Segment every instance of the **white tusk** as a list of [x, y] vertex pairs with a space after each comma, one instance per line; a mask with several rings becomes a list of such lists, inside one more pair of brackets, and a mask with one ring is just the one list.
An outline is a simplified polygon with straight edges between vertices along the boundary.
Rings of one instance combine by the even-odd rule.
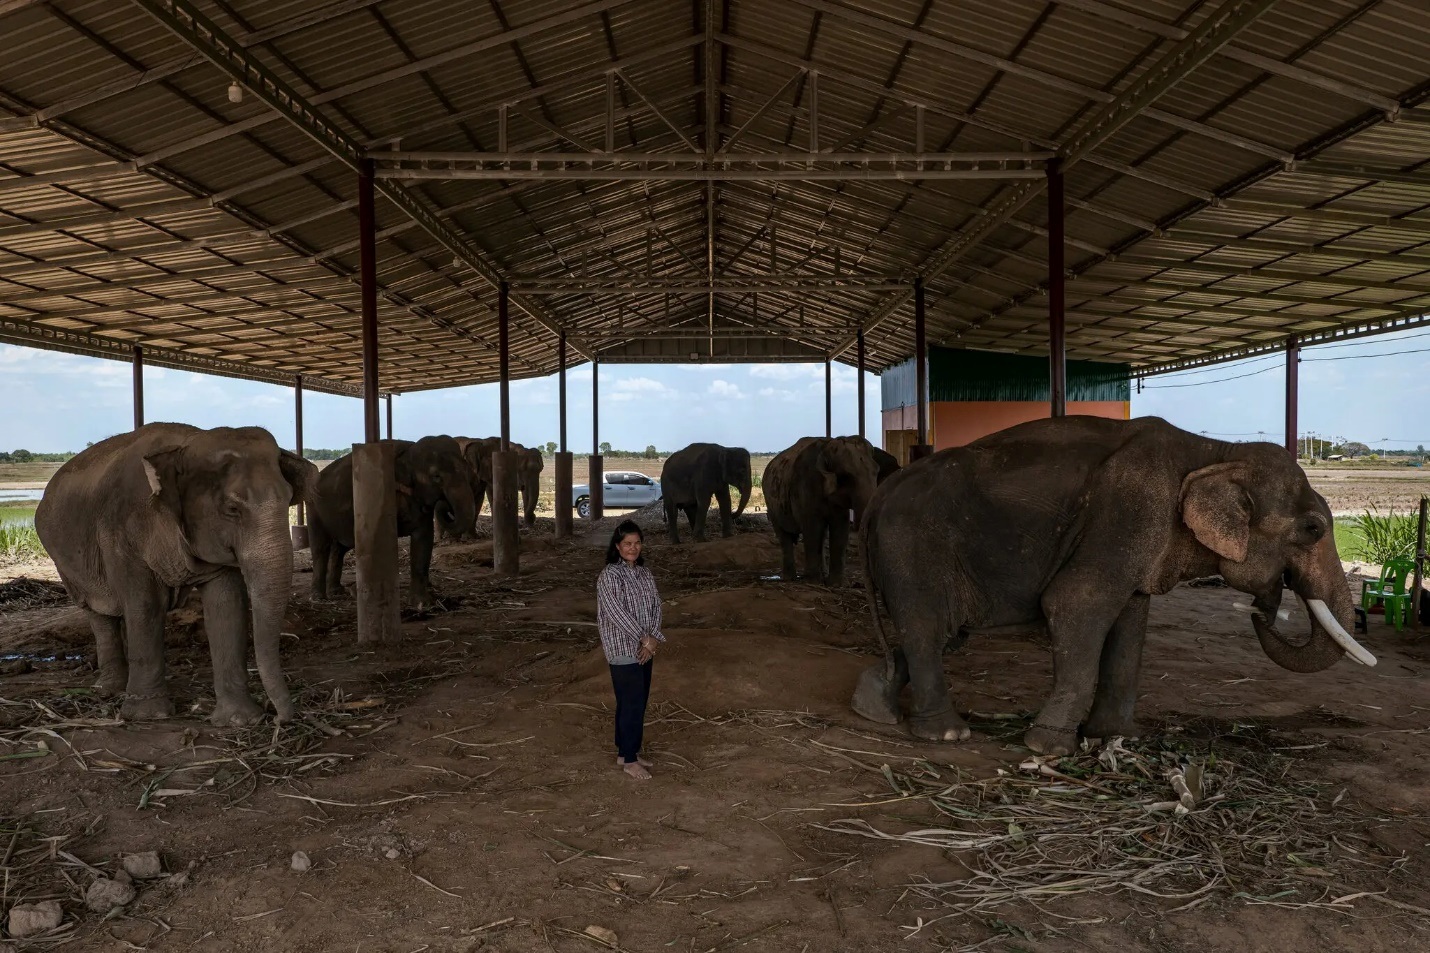
[[[1238, 602], [1233, 602], [1233, 608], [1244, 612], [1256, 614], [1262, 611], [1250, 605]], [[1289, 620], [1289, 612], [1285, 609], [1278, 609], [1277, 613], [1277, 617], [1284, 621]]]
[[1312, 614], [1333, 639], [1351, 659], [1363, 665], [1374, 666], [1377, 662], [1376, 657], [1358, 643], [1339, 623], [1322, 600], [1312, 599], [1305, 602]]

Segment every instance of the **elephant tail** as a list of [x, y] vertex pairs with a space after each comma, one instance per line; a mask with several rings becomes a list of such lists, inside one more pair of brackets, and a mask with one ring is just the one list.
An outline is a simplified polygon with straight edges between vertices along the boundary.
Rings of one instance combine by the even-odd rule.
[[893, 666], [894, 661], [883, 625], [883, 620], [879, 611], [880, 594], [874, 567], [873, 553], [869, 537], [872, 520], [868, 520], [860, 529], [860, 549], [864, 564], [865, 588], [873, 626], [886, 662], [889, 666]]

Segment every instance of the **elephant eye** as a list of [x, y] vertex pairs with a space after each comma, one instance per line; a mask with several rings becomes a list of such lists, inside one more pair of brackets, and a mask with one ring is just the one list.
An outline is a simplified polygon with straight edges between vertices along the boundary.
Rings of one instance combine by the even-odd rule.
[[221, 505], [221, 512], [226, 518], [233, 519], [238, 519], [242, 514], [242, 509], [236, 500], [232, 498], [226, 498]]
[[1319, 541], [1325, 534], [1325, 528], [1319, 520], [1307, 520], [1302, 525], [1301, 529], [1303, 534], [1312, 541]]

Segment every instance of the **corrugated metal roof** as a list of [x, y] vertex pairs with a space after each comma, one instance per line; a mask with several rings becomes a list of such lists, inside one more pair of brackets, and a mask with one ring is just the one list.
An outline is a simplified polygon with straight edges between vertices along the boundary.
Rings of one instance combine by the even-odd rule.
[[[467, 153], [521, 153], [507, 177], [386, 179], [437, 218], [423, 225], [382, 197], [376, 213], [382, 387], [399, 391], [496, 379], [496, 277], [516, 283], [512, 374], [526, 377], [555, 369], [557, 328], [583, 353], [610, 360], [853, 358], [855, 330], [864, 329], [870, 367], [897, 365], [913, 351], [909, 281], [926, 277], [930, 341], [1003, 352], [1046, 353], [1048, 209], [1039, 182], [919, 175], [861, 179], [863, 165], [762, 163], [760, 177], [705, 183], [611, 158], [706, 153], [693, 170], [721, 170], [723, 149], [746, 170], [753, 155], [823, 153], [883, 155], [1057, 152], [1066, 157], [1069, 354], [1153, 371], [1279, 347], [1292, 334], [1311, 340], [1422, 321], [1430, 295], [1430, 16], [1417, 0], [1012, 0], [994, 5], [971, 0], [504, 0], [475, 7], [424, 0], [344, 0], [316, 5], [286, 0], [53, 1], [22, 4], [0, 17], [0, 339], [119, 356], [138, 343], [158, 362], [282, 381], [300, 373], [339, 389], [361, 386], [357, 181], [351, 166], [261, 95], [260, 69], [291, 87], [314, 115], [368, 149], [385, 175], [444, 163], [385, 159], [389, 154]], [[252, 64], [241, 103], [229, 101], [230, 78], [182, 33], [187, 10], [208, 18]], [[533, 154], [587, 154], [525, 179]], [[1104, 113], [1116, 128], [1085, 151], [1078, 136]], [[1216, 53], [1203, 60], [1187, 36], [1211, 29]], [[625, 170], [626, 179], [579, 178], [595, 166]], [[1042, 165], [990, 160], [977, 173]]]

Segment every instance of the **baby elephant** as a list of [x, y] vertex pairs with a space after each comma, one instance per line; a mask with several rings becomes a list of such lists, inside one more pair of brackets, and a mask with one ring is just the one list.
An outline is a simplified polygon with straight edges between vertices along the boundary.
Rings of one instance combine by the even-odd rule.
[[174, 710], [165, 685], [164, 618], [196, 586], [200, 588], [213, 667], [216, 704], [211, 719], [217, 725], [250, 725], [262, 720], [264, 711], [247, 692], [247, 636], [252, 632], [260, 677], [280, 723], [295, 718], [279, 662], [279, 638], [292, 584], [293, 557], [288, 510], [316, 485], [317, 468], [293, 453], [280, 449], [271, 434], [259, 427], [201, 429], [177, 423], [152, 423], [92, 445], [63, 465], [50, 480], [35, 515], [36, 529], [71, 597], [86, 614], [97, 640], [100, 691], [125, 694], [120, 715], [133, 720], [168, 717]]

